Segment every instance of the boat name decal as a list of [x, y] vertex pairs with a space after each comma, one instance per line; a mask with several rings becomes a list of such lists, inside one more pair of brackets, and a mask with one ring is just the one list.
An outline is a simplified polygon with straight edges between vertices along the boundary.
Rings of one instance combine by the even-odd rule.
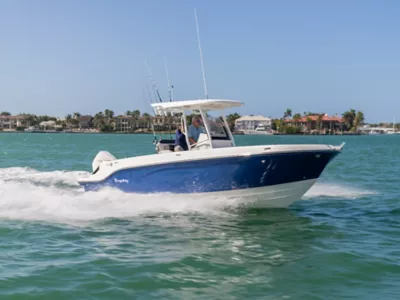
[[129, 183], [129, 180], [125, 179], [118, 179], [114, 178], [114, 182], [117, 183]]

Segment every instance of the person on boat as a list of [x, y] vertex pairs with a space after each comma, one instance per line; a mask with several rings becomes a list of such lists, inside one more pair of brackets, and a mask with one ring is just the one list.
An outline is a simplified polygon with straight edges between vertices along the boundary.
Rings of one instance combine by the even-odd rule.
[[180, 125], [176, 131], [175, 145], [174, 150], [175, 151], [186, 151], [188, 150], [188, 146], [186, 141], [186, 137], [184, 132], [181, 127]]
[[192, 118], [192, 123], [188, 128], [188, 135], [190, 144], [196, 144], [200, 135], [203, 131], [202, 122], [200, 117], [198, 116], [196, 116]]

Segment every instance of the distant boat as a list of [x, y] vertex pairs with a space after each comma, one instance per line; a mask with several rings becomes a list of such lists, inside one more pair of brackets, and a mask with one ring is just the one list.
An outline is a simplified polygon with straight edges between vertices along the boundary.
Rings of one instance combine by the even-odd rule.
[[245, 135], [273, 135], [273, 133], [270, 129], [269, 131], [266, 126], [262, 124], [260, 124], [253, 130], [247, 130], [243, 131]]
[[377, 130], [372, 130], [367, 134], [370, 135], [380, 135], [383, 133], [381, 131]]
[[394, 130], [392, 131], [387, 131], [386, 134], [391, 135], [399, 135], [400, 133], [400, 132]]
[[23, 131], [30, 133], [38, 133], [42, 132], [42, 131], [34, 126], [31, 126], [27, 128]]
[[387, 131], [386, 132], [387, 134], [392, 135], [399, 135], [400, 133], [400, 131], [399, 133], [396, 129], [396, 124], [395, 119], [394, 117], [393, 124], [393, 130]]

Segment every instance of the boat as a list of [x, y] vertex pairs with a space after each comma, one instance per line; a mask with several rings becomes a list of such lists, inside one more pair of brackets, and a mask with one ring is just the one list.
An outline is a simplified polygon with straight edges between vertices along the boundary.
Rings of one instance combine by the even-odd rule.
[[400, 135], [400, 134], [399, 130], [398, 132], [396, 128], [396, 122], [394, 117], [393, 123], [393, 127], [391, 131], [390, 129], [386, 130], [386, 134], [393, 135]]
[[262, 124], [260, 124], [253, 130], [249, 130], [243, 131], [245, 135], [273, 135], [274, 133], [270, 130], [268, 130], [266, 126]]
[[386, 134], [391, 135], [399, 135], [400, 133], [400, 132], [393, 130], [388, 130], [387, 129]]
[[188, 135], [184, 135], [185, 147], [176, 147], [174, 139], [158, 139], [154, 141], [156, 153], [127, 158], [118, 159], [107, 151], [100, 151], [93, 160], [92, 167], [93, 173], [87, 177], [77, 180], [86, 191], [95, 191], [107, 187], [115, 188], [127, 193], [148, 194], [161, 194], [168, 193], [187, 198], [226, 197], [230, 199], [243, 201], [248, 205], [254, 207], [286, 207], [298, 200], [312, 187], [330, 161], [342, 151], [344, 143], [339, 146], [325, 145], [279, 145], [237, 146], [223, 111], [242, 106], [242, 102], [231, 100], [209, 98], [205, 77], [196, 11], [195, 15], [205, 95], [205, 99], [178, 101], [162, 102], [149, 68], [147, 68], [160, 102], [150, 103], [156, 116], [180, 115], [180, 129], [184, 132], [190, 132], [187, 118], [195, 114], [202, 120], [202, 131], [199, 128], [197, 141], [189, 140]]
[[376, 130], [375, 129], [371, 130], [368, 134], [369, 135], [379, 135], [383, 134], [381, 130]]
[[28, 128], [24, 129], [25, 132], [34, 133], [39, 132], [41, 131], [34, 126], [30, 126]]
[[344, 145], [337, 146], [327, 145], [280, 145], [236, 146], [235, 140], [230, 130], [224, 114], [214, 117], [210, 114], [213, 110], [219, 112], [243, 105], [238, 101], [215, 99], [177, 101], [151, 104], [158, 115], [182, 113], [181, 125], [185, 132], [189, 131], [186, 116], [195, 111], [200, 115], [204, 125], [204, 132], [200, 133], [197, 143], [191, 145], [187, 137], [188, 151], [174, 151], [174, 140], [159, 140], [156, 144], [156, 153], [134, 157], [118, 159], [108, 152], [100, 151], [92, 163], [93, 173], [86, 178], [79, 179], [79, 183], [87, 191], [95, 191], [105, 187], [116, 188], [125, 192], [142, 194], [155, 193], [171, 193], [188, 197], [203, 197], [221, 196], [244, 201], [255, 207], [286, 207], [298, 200], [313, 186], [329, 162], [340, 153]]

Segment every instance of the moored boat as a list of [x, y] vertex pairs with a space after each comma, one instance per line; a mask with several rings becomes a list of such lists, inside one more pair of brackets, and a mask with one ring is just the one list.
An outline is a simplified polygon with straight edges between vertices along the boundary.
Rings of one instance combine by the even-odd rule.
[[272, 135], [275, 133], [271, 130], [268, 130], [266, 126], [262, 124], [260, 124], [253, 130], [245, 130], [243, 131], [245, 135]]

